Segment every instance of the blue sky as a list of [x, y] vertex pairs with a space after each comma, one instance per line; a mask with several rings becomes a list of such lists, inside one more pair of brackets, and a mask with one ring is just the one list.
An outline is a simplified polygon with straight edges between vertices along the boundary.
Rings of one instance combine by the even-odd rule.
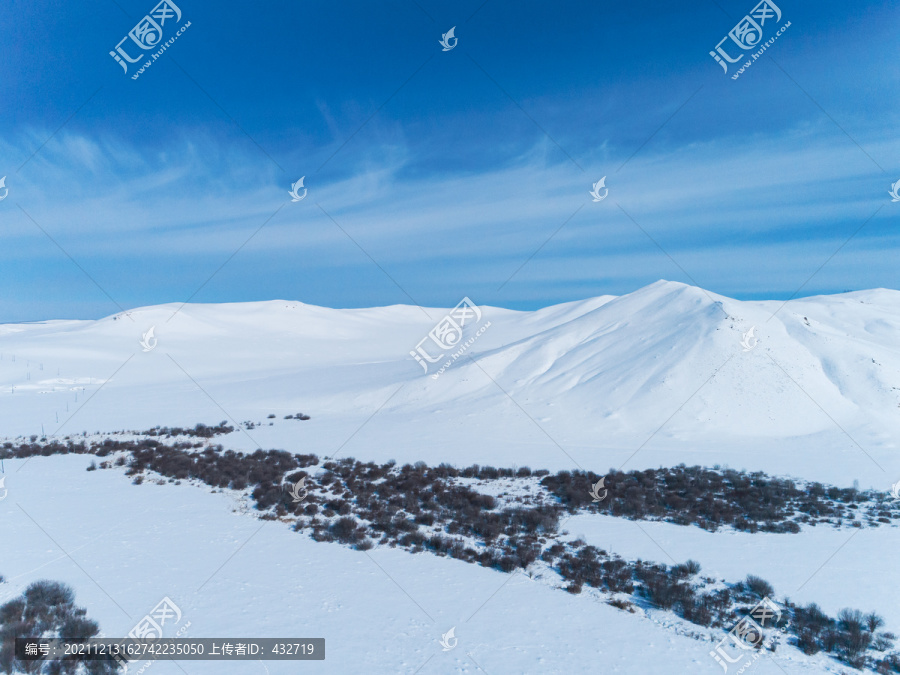
[[[339, 308], [410, 303], [452, 307], [465, 295], [479, 303], [525, 309], [597, 295], [625, 293], [664, 277], [740, 298], [778, 298], [874, 287], [899, 288], [897, 209], [887, 192], [900, 177], [900, 71], [895, 64], [900, 14], [887, 2], [778, 3], [783, 19], [764, 28], [766, 40], [789, 21], [791, 26], [736, 80], [725, 74], [708, 53], [756, 3], [730, 0], [683, 3], [635, 2], [317, 2], [228, 3], [180, 0], [181, 20], [163, 25], [164, 40], [191, 23], [150, 68], [131, 80], [144, 58], [125, 73], [108, 53], [156, 3], [133, 0], [65, 4], [15, 0], [7, 5], [0, 40], [4, 77], [0, 79], [0, 171], [10, 192], [0, 205], [0, 322], [105, 316], [130, 307], [168, 302], [221, 302], [284, 298]], [[303, 201], [291, 203], [288, 188], [303, 175], [309, 192]], [[595, 204], [587, 191], [604, 175], [610, 196]], [[453, 25], [458, 45], [445, 53], [437, 41]]]

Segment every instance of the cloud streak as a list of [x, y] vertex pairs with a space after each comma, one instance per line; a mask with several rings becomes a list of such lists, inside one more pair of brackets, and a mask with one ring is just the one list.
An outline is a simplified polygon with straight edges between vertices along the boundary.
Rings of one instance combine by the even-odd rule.
[[[494, 169], [423, 172], [404, 145], [365, 146], [362, 160], [331, 180], [307, 177], [308, 198], [283, 208], [234, 259], [232, 274], [206, 288], [197, 301], [232, 301], [240, 274], [252, 276], [243, 291], [256, 298], [290, 297], [318, 304], [351, 307], [375, 296], [356, 293], [341, 280], [369, 278], [374, 266], [314, 204], [319, 203], [361, 247], [426, 304], [445, 305], [470, 288], [483, 292], [478, 301], [521, 308], [610, 292], [620, 293], [662, 277], [689, 281], [615, 205], [620, 204], [694, 279], [725, 295], [786, 297], [796, 289], [792, 280], [826, 257], [888, 198], [889, 181], [852, 144], [824, 122], [821, 128], [689, 144], [663, 151], [646, 148], [617, 174], [621, 158], [605, 147], [584, 161], [588, 176], [538, 146]], [[198, 136], [163, 147], [151, 155], [112, 137], [98, 139], [64, 132], [50, 141], [27, 172], [9, 178], [10, 198], [4, 202], [0, 278], [35, 298], [37, 316], [22, 317], [22, 305], [0, 304], [1, 321], [41, 317], [42, 278], [34, 276], [35, 260], [46, 266], [70, 266], [14, 206], [19, 203], [81, 264], [118, 289], [117, 302], [150, 304], [184, 299], [289, 198], [290, 183], [261, 156]], [[897, 238], [884, 227], [896, 214], [886, 206], [832, 265], [841, 270], [839, 286], [859, 287], [862, 282], [898, 287], [897, 274], [868, 255], [897, 248]], [[97, 305], [72, 293], [71, 316], [94, 316]], [[869, 141], [867, 147], [880, 156], [897, 156], [900, 141]], [[610, 198], [593, 204], [587, 190], [605, 174]], [[140, 267], [149, 265], [167, 280], [147, 288]], [[543, 244], [543, 248], [499, 294], [495, 288]], [[835, 287], [826, 269], [808, 291]], [[376, 304], [404, 303], [405, 298], [377, 294]], [[1, 147], [11, 157], [23, 153], [28, 144]], [[284, 284], [288, 268], [300, 260], [291, 282]], [[583, 204], [583, 208], [549, 240], [550, 235]], [[772, 267], [774, 259], [787, 266], [781, 273]]]

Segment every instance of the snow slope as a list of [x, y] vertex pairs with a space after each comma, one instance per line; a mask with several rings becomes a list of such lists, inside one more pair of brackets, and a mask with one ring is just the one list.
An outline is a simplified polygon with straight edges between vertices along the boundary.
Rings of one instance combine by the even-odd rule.
[[[250, 448], [261, 446], [382, 460], [531, 465], [535, 468], [637, 468], [678, 463], [721, 464], [819, 480], [887, 489], [900, 475], [895, 439], [900, 428], [900, 292], [875, 290], [781, 302], [741, 302], [678, 283], [661, 281], [622, 297], [606, 296], [525, 313], [484, 306], [482, 322], [491, 324], [460, 360], [434, 381], [408, 354], [448, 310], [402, 306], [367, 309], [336, 310], [283, 301], [217, 305], [172, 305], [143, 308], [97, 321], [58, 321], [0, 326], [0, 423], [3, 435], [67, 433], [234, 420], [266, 421], [266, 414], [278, 415], [273, 425], [234, 435], [229, 444]], [[138, 340], [152, 326], [159, 345], [145, 354]], [[750, 352], [741, 347], [742, 334], [754, 325], [758, 343]], [[300, 410], [313, 418], [301, 426], [281, 419]]]

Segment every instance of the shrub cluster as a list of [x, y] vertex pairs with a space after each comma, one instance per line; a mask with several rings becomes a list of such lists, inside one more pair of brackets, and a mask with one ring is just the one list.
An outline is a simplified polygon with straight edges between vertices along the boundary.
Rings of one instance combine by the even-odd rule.
[[[764, 597], [775, 598], [771, 584], [751, 574], [743, 581], [724, 588], [707, 588], [711, 579], [699, 579], [700, 565], [694, 561], [672, 566], [636, 561], [626, 561], [613, 554], [579, 542], [573, 548], [556, 543], [544, 551], [542, 558], [553, 566], [568, 584], [566, 589], [573, 593], [581, 593], [585, 585], [611, 593], [629, 594], [656, 608], [672, 611], [691, 623], [707, 627], [730, 629]], [[822, 651], [855, 668], [872, 668], [881, 673], [900, 673], [900, 658], [895, 652], [879, 658], [867, 651], [884, 652], [893, 647], [896, 636], [890, 632], [877, 632], [885, 623], [875, 612], [867, 614], [855, 609], [842, 609], [836, 618], [829, 617], [814, 604], [801, 607], [786, 600], [781, 603], [783, 611], [779, 621], [766, 627], [783, 628], [790, 636], [790, 642], [809, 655]], [[627, 610], [630, 605], [619, 598], [617, 606]]]
[[22, 595], [7, 602], [0, 607], [0, 671], [7, 673], [33, 673], [43, 675], [73, 675], [78, 672], [90, 675], [107, 675], [119, 672], [117, 664], [111, 660], [100, 660], [83, 662], [68, 660], [42, 662], [38, 661], [19, 661], [15, 654], [15, 638], [31, 637], [60, 638], [95, 638], [99, 632], [99, 625], [86, 617], [86, 610], [74, 604], [74, 592], [64, 584], [52, 581], [42, 580], [30, 584]]
[[[352, 515], [357, 521], [366, 523], [370, 535], [387, 544], [404, 547], [416, 552], [428, 549], [439, 555], [447, 555], [508, 571], [531, 564], [540, 553], [538, 539], [541, 534], [555, 531], [561, 509], [557, 506], [540, 505], [497, 508], [497, 500], [454, 481], [461, 477], [494, 476], [497, 469], [473, 467], [461, 470], [446, 465], [430, 468], [423, 463], [398, 467], [391, 463], [379, 465], [346, 458], [339, 461], [329, 461], [322, 466], [325, 471], [316, 481], [329, 496], [310, 495], [303, 514], [313, 516], [319, 513], [327, 518]], [[318, 541], [336, 540], [356, 544], [362, 539], [357, 530], [349, 531], [346, 523], [336, 532], [333, 525], [314, 517], [306, 524]], [[484, 543], [477, 550], [466, 543], [467, 538]], [[505, 475], [511, 477], [524, 470], [518, 469]]]
[[[276, 505], [287, 505], [291, 500], [281, 485], [287, 472], [297, 468], [313, 466], [319, 462], [315, 455], [295, 455], [279, 450], [258, 450], [250, 454], [237, 453], [231, 450], [224, 450], [221, 445], [208, 447], [198, 452], [186, 452], [173, 446], [158, 445], [146, 445], [132, 449], [127, 474], [136, 475], [148, 470], [179, 480], [196, 479], [214, 487], [241, 490], [255, 485], [252, 495], [262, 511]], [[300, 472], [297, 479], [307, 474]]]
[[633, 519], [662, 520], [681, 525], [694, 524], [711, 531], [725, 525], [747, 532], [799, 532], [801, 523], [831, 522], [839, 525], [845, 520], [858, 526], [864, 521], [871, 526], [900, 518], [900, 512], [884, 493], [862, 492], [854, 488], [827, 487], [817, 483], [799, 487], [794, 481], [768, 476], [762, 472], [746, 473], [728, 469], [710, 469], [683, 465], [624, 473], [613, 469], [605, 476], [604, 487], [610, 496], [594, 504], [590, 487], [602, 478], [593, 472], [563, 471], [543, 478], [542, 483], [571, 513], [589, 507], [611, 515]]
[[209, 438], [230, 433], [234, 431], [234, 427], [228, 425], [227, 421], [223, 421], [215, 426], [209, 426], [199, 423], [192, 428], [183, 428], [177, 427], [171, 428], [158, 426], [152, 429], [141, 432], [137, 435], [163, 437], [187, 436], [194, 437]]
[[[819, 484], [798, 485], [792, 480], [726, 469], [678, 466], [625, 473], [613, 470], [604, 478], [609, 497], [595, 504], [589, 491], [602, 476], [591, 472], [563, 471], [551, 476], [546, 470], [532, 471], [529, 467], [503, 468], [474, 465], [460, 470], [444, 464], [430, 468], [421, 463], [395, 470], [392, 463], [378, 467], [345, 459], [333, 464], [342, 476], [357, 477], [345, 489], [366, 495], [364, 483], [394, 474], [380, 490], [408, 493], [397, 505], [403, 509], [407, 501], [422, 511], [439, 496], [453, 501], [445, 506], [478, 520], [476, 534], [492, 538], [516, 527], [507, 520], [520, 517], [514, 514], [477, 515], [484, 510], [466, 502], [480, 497], [470, 497], [455, 479], [498, 480], [539, 480], [542, 494], [521, 496], [528, 519], [558, 518], [564, 510], [573, 513], [586, 508], [630, 519], [663, 520], [681, 525], [696, 525], [713, 531], [724, 525], [750, 532], [799, 533], [800, 524], [830, 523], [874, 526], [900, 519], [900, 505], [892, 502], [888, 494]], [[156, 461], [151, 467], [151, 453], [142, 452], [136, 472], [148, 468], [177, 479], [198, 478], [214, 486], [241, 489], [252, 485], [258, 487], [263, 510], [281, 502], [284, 513], [292, 512], [291, 501], [277, 498], [284, 472], [318, 463], [302, 461], [294, 465], [280, 458], [273, 466], [278, 470], [265, 472], [267, 479], [258, 479], [259, 467], [250, 466], [268, 461], [266, 457], [291, 457], [287, 452], [272, 450], [247, 456], [228, 451], [220, 457], [222, 446], [204, 450], [201, 457], [179, 460], [165, 448], [181, 451], [205, 446], [202, 442], [162, 445], [152, 436], [184, 435], [207, 438], [234, 430], [223, 422], [214, 428], [199, 424], [192, 430], [162, 427], [146, 432], [152, 437], [126, 441], [107, 438], [99, 443], [64, 441], [4, 443], [0, 449], [0, 458], [73, 453], [106, 455], [111, 452], [148, 450], [166, 455], [166, 463], [180, 466], [176, 474], [169, 465], [162, 471]], [[435, 495], [422, 497], [437, 485]], [[553, 503], [544, 502], [543, 496], [553, 496]], [[298, 413], [292, 420], [307, 417]]]
[[889, 632], [879, 632], [885, 623], [881, 616], [873, 612], [865, 614], [855, 609], [842, 609], [836, 618], [829, 617], [816, 604], [812, 603], [803, 607], [791, 605], [795, 633], [797, 637], [796, 644], [805, 654], [814, 654], [820, 651], [832, 653], [840, 660], [856, 668], [873, 667], [878, 673], [900, 673], [900, 659], [897, 654], [886, 654], [882, 659], [874, 660], [865, 653], [869, 650], [884, 652], [893, 646], [896, 636]]

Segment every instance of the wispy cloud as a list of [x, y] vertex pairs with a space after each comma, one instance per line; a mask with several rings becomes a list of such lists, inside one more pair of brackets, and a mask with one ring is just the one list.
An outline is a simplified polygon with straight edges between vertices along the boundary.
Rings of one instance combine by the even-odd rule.
[[[500, 304], [561, 300], [591, 294], [621, 292], [661, 277], [684, 279], [653, 243], [616, 207], [617, 203], [696, 279], [723, 293], [793, 292], [791, 270], [809, 268], [887, 201], [888, 180], [834, 130], [809, 128], [778, 134], [689, 144], [674, 151], [644, 151], [617, 174], [621, 159], [603, 147], [585, 161], [588, 176], [573, 170], [571, 164], [537, 146], [493, 170], [421, 172], [403, 144], [367, 147], [355, 165], [329, 183], [307, 176], [308, 198], [281, 210], [240, 254], [253, 264], [240, 270], [254, 275], [254, 294], [270, 297], [289, 295], [322, 304], [359, 304], [352, 290], [337, 282], [336, 269], [368, 270], [373, 265], [317, 207], [318, 202], [379, 264], [389, 267], [429, 305], [445, 304], [456, 290], [474, 287], [482, 292], [481, 302]], [[10, 198], [2, 203], [6, 223], [0, 255], [6, 280], [33, 269], [35, 259], [66, 266], [14, 204], [20, 204], [75, 258], [99, 269], [151, 264], [168, 277], [156, 296], [152, 289], [129, 290], [126, 277], [117, 276], [122, 297], [161, 302], [188, 296], [195, 279], [219, 265], [288, 198], [289, 182], [265, 158], [199, 137], [169, 144], [150, 155], [113, 138], [91, 138], [63, 132], [46, 145], [27, 172], [9, 178]], [[857, 247], [877, 238], [880, 252], [897, 246], [897, 239], [880, 229], [886, 219], [896, 217], [888, 208], [854, 239]], [[293, 286], [285, 289], [281, 279], [266, 286], [268, 271], [290, 264], [291, 258], [303, 258]], [[590, 183], [606, 174], [610, 195], [603, 203], [590, 202]], [[873, 262], [860, 255], [843, 276], [865, 280]], [[871, 141], [867, 147], [881, 156], [897, 156], [900, 141]], [[541, 250], [500, 294], [495, 288], [541, 246]], [[233, 300], [213, 283], [202, 300]], [[771, 270], [773, 259], [788, 262], [787, 272]], [[584, 208], [548, 241], [548, 237], [583, 204]], [[21, 147], [3, 147], [3, 153], [22, 154]], [[316, 299], [303, 296], [309, 286], [316, 286]], [[385, 297], [382, 305], [405, 300]]]

